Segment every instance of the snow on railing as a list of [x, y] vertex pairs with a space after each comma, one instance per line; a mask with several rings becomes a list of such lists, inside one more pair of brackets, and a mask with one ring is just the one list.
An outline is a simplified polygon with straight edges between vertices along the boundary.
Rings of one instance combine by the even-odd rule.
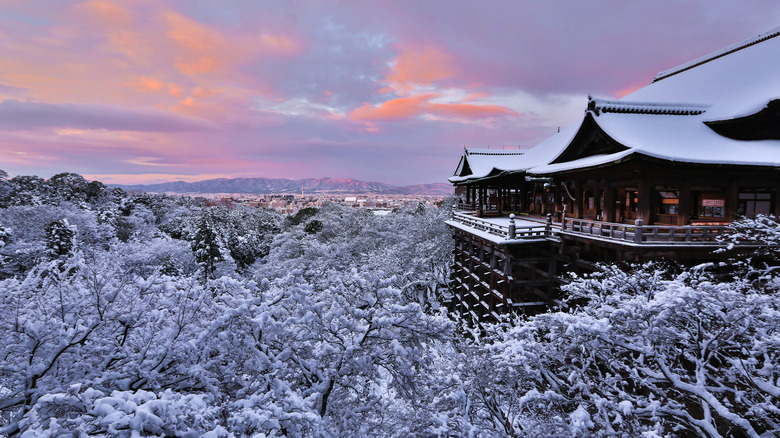
[[535, 238], [542, 238], [550, 236], [551, 232], [551, 220], [548, 219], [548, 223], [544, 225], [521, 226], [517, 226], [514, 219], [514, 214], [510, 214], [510, 220], [508, 225], [504, 225], [488, 220], [483, 219], [467, 214], [456, 211], [453, 211], [452, 220], [480, 231], [502, 237], [508, 240], [516, 239]]
[[453, 211], [452, 220], [479, 231], [502, 237], [507, 240], [550, 237], [556, 233], [568, 233], [632, 244], [678, 244], [723, 246], [722, 238], [729, 228], [722, 226], [693, 225], [685, 226], [657, 225], [644, 225], [641, 219], [636, 220], [634, 224], [615, 223], [564, 217], [559, 228], [553, 229], [550, 214], [546, 224], [517, 226], [512, 213], [507, 226], [492, 220], [479, 218], [471, 214], [457, 211]]
[[679, 243], [703, 245], [722, 245], [718, 238], [726, 232], [727, 226], [681, 226], [659, 225], [644, 225], [642, 219], [637, 219], [634, 224], [623, 224], [580, 219], [564, 218], [561, 227], [561, 231], [629, 242], [637, 244], [650, 243]]
[[462, 202], [464, 203], [459, 203], [455, 205], [455, 209], [462, 211], [469, 211], [473, 212], [477, 209], [474, 203], [470, 203]]

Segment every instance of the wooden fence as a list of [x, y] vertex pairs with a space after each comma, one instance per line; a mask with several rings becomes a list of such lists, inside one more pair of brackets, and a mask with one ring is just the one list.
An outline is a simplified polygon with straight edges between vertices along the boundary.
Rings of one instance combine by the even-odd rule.
[[704, 245], [723, 245], [719, 238], [727, 232], [727, 227], [722, 225], [715, 226], [701, 225], [680, 226], [662, 225], [644, 225], [642, 220], [637, 219], [634, 224], [613, 223], [583, 219], [563, 218], [559, 228], [553, 228], [549, 216], [546, 224], [517, 226], [512, 218], [507, 226], [494, 220], [478, 218], [471, 214], [454, 210], [452, 219], [458, 222], [475, 229], [508, 239], [542, 238], [551, 236], [557, 232], [562, 232], [634, 244], [681, 244]]
[[726, 233], [727, 226], [681, 226], [659, 225], [643, 225], [642, 219], [637, 219], [634, 224], [625, 224], [605, 222], [582, 219], [563, 218], [560, 231], [639, 244], [654, 243], [678, 243], [708, 245], [717, 245], [722, 244], [718, 238]]
[[510, 215], [510, 220], [509, 225], [503, 225], [490, 220], [478, 218], [472, 215], [454, 211], [451, 219], [475, 229], [508, 239], [541, 238], [549, 237], [551, 234], [551, 221], [546, 224], [517, 226], [514, 222], [513, 215]]

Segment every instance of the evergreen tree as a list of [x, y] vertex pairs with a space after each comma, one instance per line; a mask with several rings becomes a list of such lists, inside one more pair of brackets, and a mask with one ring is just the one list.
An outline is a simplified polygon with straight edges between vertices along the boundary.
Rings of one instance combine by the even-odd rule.
[[4, 208], [8, 206], [10, 202], [10, 197], [12, 192], [12, 188], [10, 183], [7, 179], [8, 175], [4, 170], [0, 169], [0, 208]]
[[72, 251], [75, 245], [75, 240], [77, 228], [69, 223], [67, 219], [60, 219], [49, 224], [46, 228], [46, 246], [48, 254], [51, 259], [59, 259], [68, 256]]
[[42, 194], [44, 191], [45, 181], [41, 178], [37, 176], [26, 176], [22, 175], [14, 177], [10, 180], [11, 186], [11, 191], [9, 205], [42, 205]]
[[68, 202], [79, 203], [87, 200], [87, 191], [89, 184], [81, 175], [74, 173], [66, 172], [52, 176], [45, 184], [46, 204], [57, 205], [63, 202]]
[[204, 280], [213, 279], [217, 263], [224, 260], [221, 249], [218, 231], [216, 230], [214, 218], [212, 212], [207, 212], [201, 219], [195, 232], [191, 246], [197, 262], [203, 270]]

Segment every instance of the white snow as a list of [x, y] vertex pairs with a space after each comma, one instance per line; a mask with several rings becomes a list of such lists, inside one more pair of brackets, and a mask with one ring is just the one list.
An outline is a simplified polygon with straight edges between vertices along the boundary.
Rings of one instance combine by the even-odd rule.
[[605, 133], [630, 149], [615, 154], [592, 156], [570, 162], [551, 164], [571, 143], [582, 126], [584, 120], [561, 131], [521, 155], [513, 157], [494, 155], [464, 155], [473, 170], [472, 174], [452, 177], [450, 181], [454, 183], [486, 176], [494, 170], [519, 171], [541, 175], [575, 169], [606, 165], [636, 154], [672, 161], [689, 163], [769, 166], [780, 166], [780, 140], [739, 141], [721, 136], [705, 125], [705, 121], [726, 120], [756, 113], [780, 95], [780, 28], [772, 31], [734, 45], [682, 66], [659, 74], [661, 79], [618, 100], [592, 99], [600, 114], [592, 118]]
[[[455, 182], [484, 177], [496, 170], [512, 170], [522, 165], [525, 161], [523, 157], [526, 151], [515, 149], [485, 149], [465, 148], [465, 151], [455, 175], [448, 180]], [[467, 174], [463, 174], [464, 163], [468, 163], [471, 172]]]

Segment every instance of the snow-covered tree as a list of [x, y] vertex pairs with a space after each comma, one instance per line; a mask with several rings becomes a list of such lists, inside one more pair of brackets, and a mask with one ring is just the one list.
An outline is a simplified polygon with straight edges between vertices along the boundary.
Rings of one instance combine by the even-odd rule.
[[[2, 280], [0, 351], [6, 352], [0, 368], [0, 415], [6, 434], [28, 436], [79, 431], [86, 434], [192, 435], [239, 436], [250, 434], [316, 436], [428, 434], [442, 423], [428, 405], [432, 398], [426, 376], [439, 376], [436, 351], [452, 337], [452, 323], [440, 313], [429, 312], [400, 286], [394, 275], [361, 267], [362, 253], [325, 252], [328, 241], [316, 245], [318, 252], [308, 252], [309, 262], [285, 274], [283, 266], [268, 270], [269, 281], [222, 277], [204, 284], [195, 279], [196, 270], [175, 270], [175, 278], [163, 274], [166, 259], [187, 265], [188, 243], [165, 236], [140, 235], [138, 240], [110, 241], [108, 245], [81, 244], [81, 250], [64, 256], [65, 273], [47, 271], [43, 262], [22, 276]], [[398, 238], [395, 233], [377, 235], [372, 231], [362, 236], [375, 247]], [[262, 213], [258, 218], [243, 212], [241, 221], [266, 223]], [[301, 223], [289, 231], [309, 241]], [[346, 249], [347, 236], [339, 234], [336, 251]]]
[[[532, 318], [516, 318], [474, 329], [457, 326], [437, 302], [447, 285], [452, 243], [443, 219], [447, 211], [420, 207], [380, 216], [331, 204], [289, 219], [269, 210], [208, 206], [201, 200], [153, 195], [132, 196], [92, 187], [107, 196], [74, 203], [57, 194], [57, 204], [33, 178], [25, 191], [40, 202], [0, 207], [0, 363], [0, 433], [12, 436], [93, 435], [160, 436], [611, 436], [770, 436], [779, 428], [780, 282], [772, 264], [772, 247], [750, 257], [754, 263], [735, 263], [684, 270], [658, 264], [629, 267], [606, 266], [595, 276], [570, 279], [561, 308]], [[753, 249], [749, 242], [776, 239], [776, 223], [734, 225], [734, 250]]]
[[97, 394], [94, 390], [108, 396], [115, 391], [150, 391], [161, 396], [167, 389], [196, 393], [208, 385], [190, 367], [189, 356], [197, 353], [196, 342], [213, 309], [210, 293], [191, 280], [152, 276], [144, 278], [127, 275], [114, 254], [108, 253], [92, 259], [73, 257], [67, 260], [67, 273], [58, 274], [36, 269], [23, 279], [9, 279], [0, 283], [4, 293], [0, 310], [4, 316], [0, 325], [0, 351], [4, 352], [0, 376], [0, 415], [7, 426], [0, 430], [11, 435], [28, 429], [71, 430], [84, 426], [88, 432], [99, 433], [113, 423], [98, 421], [106, 411], [86, 411], [77, 401]]
[[67, 257], [74, 249], [77, 232], [77, 228], [69, 223], [66, 218], [51, 222], [46, 228], [46, 248], [50, 258], [55, 259]]
[[20, 175], [11, 179], [10, 182], [12, 188], [10, 198], [8, 205], [41, 205], [45, 197], [43, 189], [45, 186], [45, 182], [42, 178], [35, 176], [28, 176]]
[[0, 169], [0, 208], [6, 208], [10, 203], [10, 199], [12, 192], [12, 186], [8, 179], [8, 174], [4, 170]]
[[506, 436], [519, 436], [542, 420], [553, 428], [565, 427], [575, 436], [655, 434], [659, 436], [764, 436], [780, 429], [779, 381], [780, 337], [777, 321], [780, 314], [779, 280], [758, 291], [745, 281], [719, 282], [703, 268], [676, 275], [652, 265], [625, 271], [612, 266], [591, 277], [572, 281], [565, 289], [573, 307], [495, 328], [495, 340], [481, 349], [491, 354], [492, 398], [481, 404], [484, 418], [491, 410], [507, 420]]
[[213, 279], [217, 264], [224, 260], [223, 249], [218, 232], [213, 219], [210, 214], [206, 214], [200, 220], [192, 238], [192, 250], [199, 265], [201, 266], [205, 280]]

